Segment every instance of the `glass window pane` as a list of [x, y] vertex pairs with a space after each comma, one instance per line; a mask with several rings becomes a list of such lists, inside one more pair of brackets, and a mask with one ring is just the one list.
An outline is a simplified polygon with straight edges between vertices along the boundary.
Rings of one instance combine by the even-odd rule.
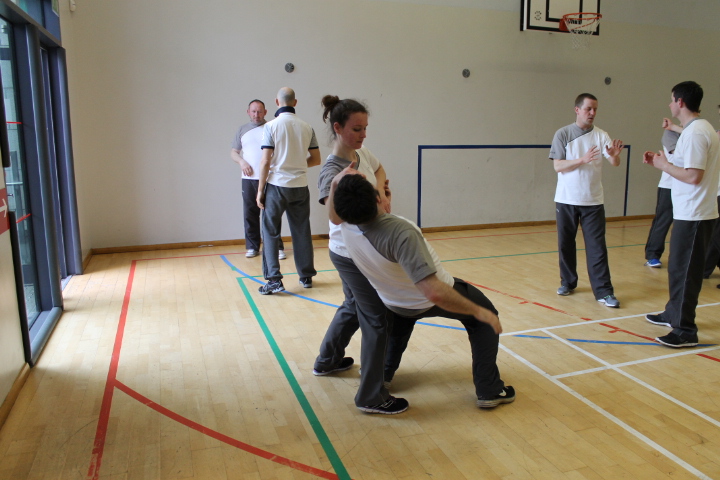
[[20, 254], [21, 266], [28, 326], [31, 327], [40, 312], [39, 295], [37, 288], [37, 272], [36, 268], [30, 205], [25, 172], [25, 162], [22, 149], [22, 125], [17, 106], [17, 99], [12, 42], [12, 25], [0, 17], [0, 72], [2, 76], [3, 96], [8, 132], [11, 166], [5, 169], [5, 173], [10, 211], [14, 212], [16, 220], [15, 228], [11, 227], [17, 238]]

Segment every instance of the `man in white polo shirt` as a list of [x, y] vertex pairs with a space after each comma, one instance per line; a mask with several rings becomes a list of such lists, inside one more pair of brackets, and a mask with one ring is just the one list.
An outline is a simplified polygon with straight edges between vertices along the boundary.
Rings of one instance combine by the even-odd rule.
[[312, 279], [317, 273], [314, 267], [314, 255], [310, 225], [310, 198], [306, 173], [309, 167], [320, 165], [321, 161], [318, 145], [313, 128], [295, 115], [296, 97], [292, 88], [284, 87], [279, 90], [276, 101], [279, 108], [275, 119], [264, 125], [262, 144], [263, 151], [260, 168], [257, 201], [258, 207], [264, 210], [262, 216], [262, 233], [265, 246], [263, 250], [263, 274], [268, 283], [258, 288], [261, 294], [266, 295], [284, 291], [278, 258], [279, 241], [281, 230], [281, 215], [286, 212], [292, 239], [295, 263], [301, 286], [305, 288], [312, 288]]
[[706, 252], [718, 214], [717, 194], [720, 177], [720, 141], [712, 126], [705, 120], [699, 118], [700, 104], [703, 97], [703, 89], [696, 82], [687, 81], [677, 84], [672, 90], [670, 108], [672, 115], [681, 122], [683, 129], [676, 146], [672, 163], [669, 162], [664, 152], [645, 152], [643, 161], [669, 174], [673, 179], [671, 189], [673, 209], [673, 228], [671, 236], [668, 274], [669, 288], [669, 299], [662, 314], [646, 314], [647, 321], [654, 324], [672, 328], [671, 332], [654, 340], [672, 348], [691, 347], [698, 345], [698, 330], [695, 320], [697, 303], [702, 286]]
[[623, 146], [622, 140], [612, 140], [606, 132], [594, 126], [598, 105], [597, 97], [585, 92], [575, 99], [576, 122], [560, 129], [555, 133], [549, 156], [558, 175], [555, 198], [561, 284], [556, 293], [563, 296], [572, 294], [578, 283], [576, 240], [578, 226], [582, 226], [583, 235], [585, 243], [588, 274], [593, 292], [597, 301], [609, 307], [618, 308], [619, 304], [611, 282], [605, 236], [606, 227], [602, 181], [603, 154], [611, 165], [618, 167]]
[[[257, 205], [258, 177], [262, 152], [261, 145], [263, 130], [262, 126], [266, 123], [265, 116], [267, 112], [264, 103], [256, 98], [249, 103], [247, 113], [251, 121], [239, 127], [233, 142], [231, 152], [231, 159], [240, 166], [242, 173], [242, 191], [246, 252], [246, 258], [253, 258], [260, 253], [261, 238], [260, 217], [260, 210]], [[279, 260], [286, 258], [282, 241], [280, 238], [279, 243]]]

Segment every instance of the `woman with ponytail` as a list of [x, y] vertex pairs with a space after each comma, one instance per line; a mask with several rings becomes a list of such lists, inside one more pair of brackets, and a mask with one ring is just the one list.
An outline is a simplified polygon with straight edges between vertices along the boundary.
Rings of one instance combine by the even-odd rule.
[[363, 145], [368, 125], [368, 110], [362, 103], [351, 99], [340, 100], [337, 96], [326, 95], [322, 100], [324, 122], [328, 123], [333, 140], [331, 153], [322, 167], [319, 178], [320, 203], [327, 206], [330, 220], [330, 257], [341, 278], [345, 299], [334, 315], [320, 347], [320, 353], [315, 362], [313, 374], [320, 376], [349, 369], [353, 364], [353, 359], [345, 356], [345, 349], [358, 328], [362, 330], [361, 353], [362, 364], [360, 385], [355, 400], [356, 407], [367, 413], [398, 414], [409, 408], [406, 399], [392, 397], [383, 383], [383, 369], [388, 335], [389, 331], [387, 309], [375, 290], [354, 264], [345, 247], [339, 225], [341, 221], [332, 209], [332, 198], [330, 194], [333, 180], [340, 171], [350, 168], [364, 175], [378, 190], [384, 210], [390, 213], [390, 198], [385, 171], [377, 158]]

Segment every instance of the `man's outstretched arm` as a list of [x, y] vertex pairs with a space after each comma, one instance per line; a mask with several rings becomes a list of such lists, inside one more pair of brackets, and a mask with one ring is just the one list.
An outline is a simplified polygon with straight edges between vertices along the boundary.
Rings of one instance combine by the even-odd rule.
[[470, 315], [482, 322], [489, 324], [497, 334], [502, 333], [502, 328], [498, 316], [489, 310], [476, 304], [463, 296], [456, 291], [450, 286], [439, 280], [435, 274], [432, 274], [415, 284], [428, 300], [440, 307], [451, 312]]

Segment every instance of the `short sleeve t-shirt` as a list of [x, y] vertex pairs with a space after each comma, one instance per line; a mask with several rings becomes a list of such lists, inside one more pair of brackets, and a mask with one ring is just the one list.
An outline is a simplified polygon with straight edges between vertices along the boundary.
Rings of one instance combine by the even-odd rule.
[[390, 310], [404, 316], [413, 316], [428, 310], [434, 306], [414, 284], [435, 273], [439, 280], [450, 286], [454, 286], [454, 279], [443, 267], [436, 253], [423, 236], [419, 228], [412, 222], [402, 217], [391, 214], [383, 214], [367, 224], [357, 225], [341, 224], [343, 239], [353, 261], [363, 274], [374, 287], [385, 304]]
[[705, 119], [695, 119], [686, 125], [678, 140], [672, 162], [676, 166], [682, 168], [692, 168], [704, 170], [703, 178], [699, 185], [692, 185], [673, 178], [672, 188], [673, 218], [677, 220], [695, 221], [708, 220], [718, 218], [717, 200], [718, 184], [720, 173], [720, 142], [716, 133], [710, 124]]
[[[559, 173], [554, 202], [582, 206], [600, 205], [604, 203], [604, 197], [602, 183], [602, 172], [603, 160], [601, 156], [588, 164], [584, 164], [569, 172]], [[608, 134], [596, 126], [584, 131], [577, 124], [573, 123], [558, 130], [553, 139], [549, 156], [550, 159], [569, 160], [581, 158], [592, 147], [596, 145], [605, 157], [609, 158], [605, 147], [613, 144]]]
[[310, 125], [299, 118], [294, 113], [286, 112], [280, 114], [273, 120], [264, 125], [261, 149], [269, 148], [274, 150], [267, 183], [281, 187], [304, 187], [308, 185], [306, 174], [308, 168], [307, 163], [308, 150], [317, 149], [318, 145], [314, 131]]
[[[318, 179], [319, 197], [320, 203], [324, 204], [326, 199], [330, 193], [330, 189], [333, 178], [341, 171], [349, 166], [352, 161], [330, 154], [323, 165]], [[380, 161], [364, 146], [356, 151], [356, 157], [354, 161], [357, 163], [356, 169], [365, 176], [372, 185], [377, 188], [375, 173], [380, 167]], [[335, 225], [329, 221], [329, 249], [336, 254], [348, 258], [350, 255], [345, 247], [342, 237], [340, 225]]]
[[232, 148], [241, 152], [243, 159], [252, 167], [253, 171], [252, 175], [248, 176], [243, 174], [243, 178], [257, 180], [262, 156], [262, 151], [261, 146], [262, 142], [263, 128], [260, 128], [266, 123], [264, 120], [260, 123], [255, 123], [251, 122], [244, 125], [239, 128], [233, 141]]

